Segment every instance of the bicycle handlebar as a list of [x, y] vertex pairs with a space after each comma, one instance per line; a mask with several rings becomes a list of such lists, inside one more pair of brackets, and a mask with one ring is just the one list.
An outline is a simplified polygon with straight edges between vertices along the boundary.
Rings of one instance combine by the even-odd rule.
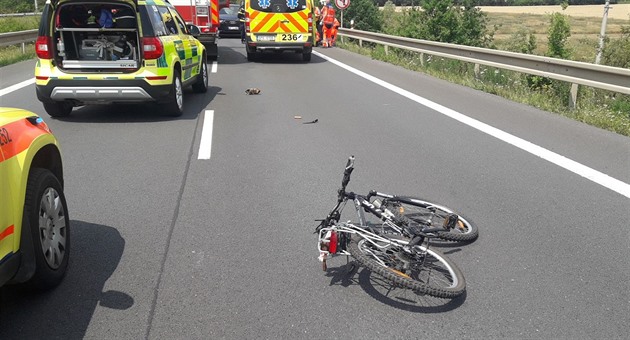
[[354, 162], [355, 158], [352, 154], [348, 159], [344, 172], [344, 176], [342, 182], [342, 187], [345, 191], [345, 188], [349, 182], [351, 173], [354, 169]]

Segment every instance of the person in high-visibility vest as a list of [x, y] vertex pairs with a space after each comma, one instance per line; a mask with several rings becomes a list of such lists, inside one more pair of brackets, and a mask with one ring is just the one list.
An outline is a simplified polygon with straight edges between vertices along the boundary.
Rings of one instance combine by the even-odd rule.
[[335, 46], [337, 37], [338, 29], [340, 26], [340, 22], [335, 18], [334, 22], [333, 27], [331, 30], [331, 39], [330, 44], [331, 46]]
[[243, 5], [241, 5], [238, 12], [237, 11], [237, 16], [239, 20], [239, 27], [241, 38], [241, 42], [244, 43], [246, 42], [245, 24], [246, 18], [245, 10]]
[[[314, 12], [316, 27], [317, 32], [316, 33], [316, 46], [319, 46], [321, 43], [323, 33], [322, 31], [321, 14], [321, 10], [318, 6], [314, 6]], [[319, 4], [323, 6], [325, 4], [325, 0], [321, 0]]]
[[331, 47], [331, 42], [332, 30], [334, 25], [335, 17], [335, 10], [329, 0], [327, 0], [326, 5], [323, 9], [322, 14], [323, 31], [324, 35], [323, 42], [323, 47]]

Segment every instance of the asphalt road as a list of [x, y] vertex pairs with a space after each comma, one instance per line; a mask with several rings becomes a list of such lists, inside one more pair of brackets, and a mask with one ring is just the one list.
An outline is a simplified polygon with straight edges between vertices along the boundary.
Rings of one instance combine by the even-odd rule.
[[[0, 105], [28, 109], [43, 116], [61, 142], [73, 242], [68, 276], [57, 289], [45, 295], [31, 295], [13, 287], [0, 288], [0, 339], [225, 339], [522, 338], [624, 338], [630, 333], [629, 312], [630, 199], [625, 193], [630, 182], [630, 139], [532, 108], [337, 49], [317, 50], [310, 64], [301, 62], [301, 55], [283, 54], [248, 63], [239, 39], [221, 39], [216, 72], [211, 74], [208, 94], [185, 93], [185, 115], [176, 119], [163, 116], [152, 105], [90, 106], [76, 109], [71, 117], [51, 120], [35, 97], [33, 84], [0, 96]], [[437, 299], [394, 288], [362, 268], [348, 274], [345, 258], [335, 258], [325, 274], [317, 260], [315, 219], [323, 218], [334, 204], [346, 158], [356, 155], [355, 170], [348, 189], [359, 192], [379, 191], [420, 196], [450, 206], [478, 223], [481, 238], [471, 244], [440, 247], [461, 267], [467, 281], [467, 295], [454, 300]], [[0, 69], [1, 89], [33, 77], [34, 60]], [[201, 138], [211, 132], [210, 159], [199, 159]], [[580, 167], [566, 166], [566, 159], [598, 172], [586, 179]], [[257, 86], [262, 93], [248, 97], [244, 89]], [[521, 139], [507, 143], [503, 132]], [[344, 64], [375, 78], [353, 73]], [[353, 218], [349, 207], [343, 218]]]

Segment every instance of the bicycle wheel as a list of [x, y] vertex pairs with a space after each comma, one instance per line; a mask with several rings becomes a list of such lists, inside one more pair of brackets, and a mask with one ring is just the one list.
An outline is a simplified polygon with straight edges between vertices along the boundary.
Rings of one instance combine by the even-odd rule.
[[357, 261], [372, 271], [395, 284], [417, 292], [440, 298], [454, 298], [464, 293], [466, 285], [464, 277], [461, 271], [454, 262], [438, 251], [421, 246], [416, 246], [417, 254], [407, 253], [400, 244], [384, 242], [375, 244], [365, 239], [354, 235], [349, 244], [349, 251]]
[[[477, 226], [469, 219], [455, 212], [450, 208], [418, 198], [412, 197], [395, 197], [397, 198], [385, 200], [385, 207], [399, 217], [403, 216], [417, 223], [424, 224], [433, 216], [431, 220], [431, 228], [438, 228], [443, 226], [446, 216], [453, 213], [457, 214], [459, 217], [455, 228], [448, 230], [437, 232], [439, 238], [450, 241], [470, 242], [475, 240], [479, 234]], [[435, 214], [430, 210], [435, 209]]]

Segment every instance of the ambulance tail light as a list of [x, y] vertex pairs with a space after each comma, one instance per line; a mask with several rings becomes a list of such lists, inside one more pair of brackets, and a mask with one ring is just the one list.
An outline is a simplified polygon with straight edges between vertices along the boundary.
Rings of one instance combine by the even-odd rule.
[[250, 22], [249, 13], [247, 12], [245, 12], [245, 29], [246, 33], [251, 33], [250, 28]]
[[144, 37], [142, 40], [143, 49], [143, 53], [144, 59], [157, 59], [162, 56], [163, 52], [163, 46], [160, 40], [156, 37]]
[[312, 12], [309, 12], [307, 19], [308, 23], [308, 31], [309, 33], [313, 33], [313, 24], [312, 26], [313, 21]]
[[35, 46], [36, 50], [36, 55], [41, 59], [52, 59], [52, 41], [51, 37], [45, 36], [38, 36]]

